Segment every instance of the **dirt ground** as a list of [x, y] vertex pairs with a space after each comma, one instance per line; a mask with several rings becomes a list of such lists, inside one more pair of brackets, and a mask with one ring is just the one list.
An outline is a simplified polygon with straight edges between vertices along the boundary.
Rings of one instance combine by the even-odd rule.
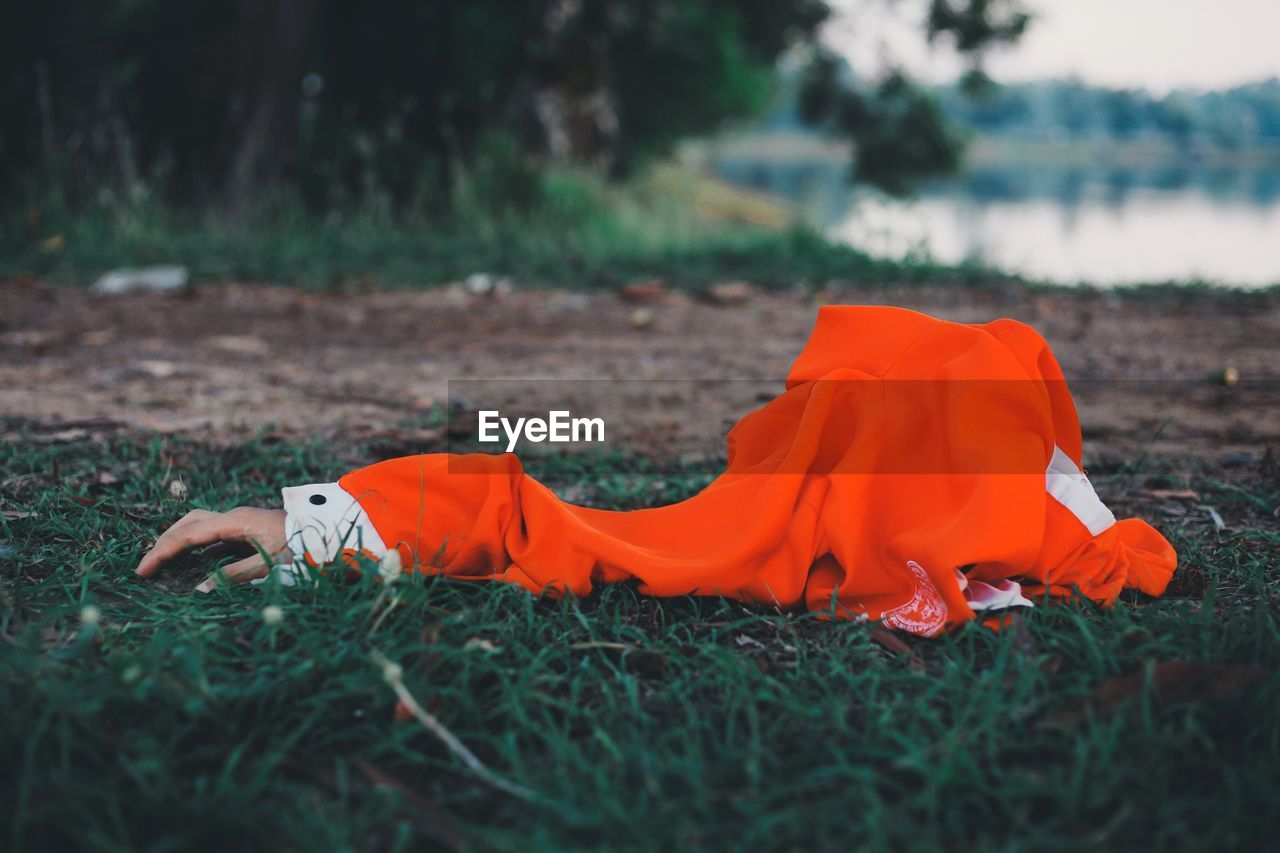
[[[53, 436], [104, 427], [192, 433], [228, 440], [270, 428], [282, 437], [361, 438], [389, 429], [426, 431], [427, 412], [450, 397], [544, 406], [547, 397], [564, 396], [577, 411], [591, 411], [600, 398], [628, 406], [628, 440], [680, 450], [703, 450], [720, 441], [727, 425], [777, 391], [814, 321], [816, 300], [809, 294], [752, 292], [715, 304], [671, 292], [637, 303], [617, 294], [515, 289], [507, 293], [475, 294], [458, 285], [416, 291], [313, 293], [266, 285], [207, 284], [176, 293], [106, 296], [29, 281], [0, 282], [0, 415], [26, 420]], [[839, 293], [829, 301], [901, 305], [953, 320], [981, 322], [1004, 315], [1031, 323], [1050, 341], [1076, 394], [1089, 447], [1188, 451], [1200, 454], [1257, 454], [1280, 436], [1280, 300], [1241, 302], [1196, 296], [1176, 300], [1004, 289], [913, 287]], [[504, 383], [463, 383], [500, 378]]]

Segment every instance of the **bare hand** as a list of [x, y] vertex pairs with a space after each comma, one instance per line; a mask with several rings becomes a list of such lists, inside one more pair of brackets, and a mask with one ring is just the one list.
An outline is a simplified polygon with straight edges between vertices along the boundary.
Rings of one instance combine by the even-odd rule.
[[[140, 577], [149, 578], [156, 574], [163, 563], [192, 548], [220, 542], [249, 545], [275, 559], [288, 553], [285, 540], [285, 511], [239, 507], [222, 513], [196, 509], [190, 512], [159, 536], [154, 545], [144, 556], [135, 571]], [[222, 578], [232, 582], [242, 582], [266, 576], [271, 566], [264, 560], [261, 552], [221, 568]], [[196, 587], [197, 591], [208, 592], [215, 588], [216, 580], [212, 576]]]

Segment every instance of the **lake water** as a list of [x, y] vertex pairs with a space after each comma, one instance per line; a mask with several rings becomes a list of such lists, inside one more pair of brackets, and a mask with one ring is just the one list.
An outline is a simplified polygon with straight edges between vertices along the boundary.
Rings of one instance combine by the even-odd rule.
[[1065, 283], [1111, 284], [1200, 280], [1249, 288], [1280, 284], [1280, 170], [1227, 170], [1190, 167], [1146, 170], [1067, 167], [976, 168], [957, 179], [925, 185], [913, 200], [898, 201], [846, 185], [844, 165], [833, 162], [792, 162], [725, 158], [711, 160], [712, 170], [733, 183], [776, 194], [801, 205], [833, 237], [878, 255], [899, 257], [917, 254], [952, 264], [972, 259], [1036, 279]]

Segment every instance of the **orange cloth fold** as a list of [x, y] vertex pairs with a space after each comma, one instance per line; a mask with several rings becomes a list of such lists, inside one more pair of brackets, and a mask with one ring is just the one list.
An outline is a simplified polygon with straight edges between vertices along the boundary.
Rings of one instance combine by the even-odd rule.
[[338, 484], [358, 501], [387, 547], [396, 547], [422, 570], [515, 583], [534, 592], [588, 593], [597, 584], [632, 580], [651, 595], [709, 595], [875, 620], [926, 636], [975, 617], [964, 581], [1018, 581], [1029, 594], [1081, 595], [1112, 602], [1126, 585], [1158, 596], [1176, 568], [1176, 554], [1165, 539], [1142, 520], [1114, 521], [1080, 471], [1081, 438], [1076, 413], [1059, 366], [1043, 339], [1029, 327], [1006, 319], [979, 326], [951, 323], [897, 308], [832, 306], [821, 309], [814, 332], [789, 373], [783, 394], [742, 419], [728, 436], [728, 468], [700, 494], [678, 504], [626, 513], [568, 505], [524, 472], [515, 456], [433, 454], [392, 460], [349, 473]]

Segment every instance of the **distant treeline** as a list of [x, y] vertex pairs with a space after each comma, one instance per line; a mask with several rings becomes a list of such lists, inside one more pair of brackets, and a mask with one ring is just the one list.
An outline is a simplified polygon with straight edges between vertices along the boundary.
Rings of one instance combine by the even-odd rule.
[[1163, 138], [1181, 147], [1198, 144], [1230, 149], [1280, 145], [1280, 80], [1274, 79], [1218, 91], [1177, 90], [1158, 98], [1143, 90], [1097, 87], [1072, 79], [999, 86], [976, 96], [954, 85], [936, 91], [946, 113], [958, 122], [984, 135], [1049, 141], [1101, 139], [1128, 140]]

